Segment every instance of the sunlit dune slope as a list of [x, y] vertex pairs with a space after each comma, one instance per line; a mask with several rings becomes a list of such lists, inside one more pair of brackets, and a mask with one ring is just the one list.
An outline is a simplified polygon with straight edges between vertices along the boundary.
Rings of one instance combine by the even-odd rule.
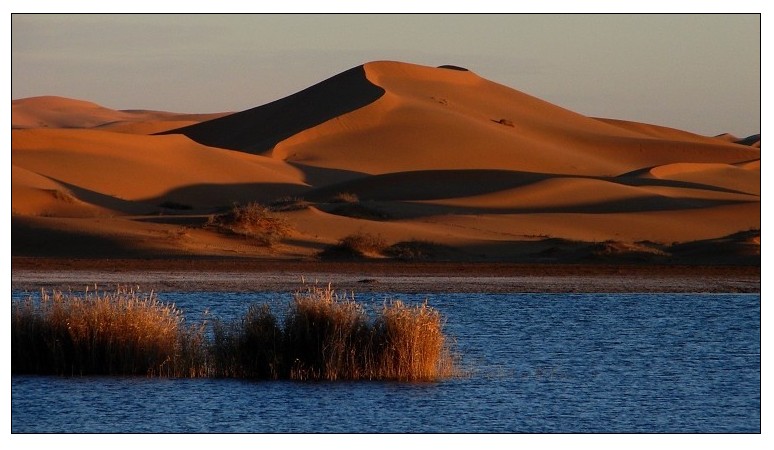
[[[86, 201], [124, 211], [132, 202], [152, 205], [173, 202], [192, 207], [228, 206], [233, 201], [266, 200], [289, 193], [307, 190], [298, 171], [284, 163], [269, 158], [202, 146], [182, 136], [139, 136], [90, 130], [16, 130], [12, 132], [13, 147], [12, 164], [68, 187], [72, 194]], [[14, 178], [15, 184], [21, 184], [24, 180]]]

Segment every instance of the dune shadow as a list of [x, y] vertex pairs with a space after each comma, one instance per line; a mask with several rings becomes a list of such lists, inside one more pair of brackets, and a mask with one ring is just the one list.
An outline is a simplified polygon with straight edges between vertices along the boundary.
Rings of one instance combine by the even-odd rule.
[[154, 205], [142, 201], [126, 200], [69, 183], [53, 178], [49, 178], [67, 188], [77, 199], [86, 203], [126, 214], [145, 214], [152, 213], [155, 209]]
[[[746, 201], [664, 197], [655, 195], [632, 199], [625, 199], [593, 203], [539, 207], [478, 207], [440, 204], [429, 202], [398, 201], [394, 202], [371, 202], [372, 207], [384, 212], [391, 220], [412, 219], [435, 216], [468, 215], [513, 215], [536, 214], [611, 214], [687, 210], [701, 209], [729, 205], [748, 203], [755, 203]], [[331, 213], [336, 214], [332, 209]]]
[[[526, 186], [549, 179], [578, 180], [595, 180], [624, 186], [641, 187], [662, 187], [691, 189], [727, 193], [751, 195], [745, 192], [704, 184], [682, 181], [641, 178], [634, 176], [602, 177], [575, 175], [566, 175], [492, 169], [461, 169], [457, 170], [434, 170], [412, 171], [366, 176], [311, 190], [306, 196], [308, 200], [323, 201], [340, 192], [347, 192], [357, 195], [360, 200], [384, 202], [431, 201], [484, 195]], [[721, 201], [651, 195], [645, 192], [643, 198], [634, 201], [641, 209], [648, 210], [659, 209], [657, 205], [662, 204], [668, 209], [694, 208], [723, 203]], [[602, 212], [631, 210], [626, 201], [597, 203], [593, 203], [581, 205], [583, 210], [591, 209]], [[527, 212], [555, 211], [560, 212], [576, 211], [576, 207], [547, 207], [545, 208], [522, 208], [508, 209], [502, 211]]]
[[751, 195], [758, 195], [748, 192], [700, 183], [668, 179], [650, 178], [642, 177], [658, 166], [653, 166], [625, 173], [615, 177], [601, 177], [599, 179], [624, 185], [638, 187], [642, 186], [665, 187], [695, 189], [718, 192]]
[[91, 190], [55, 179], [50, 178], [65, 187], [80, 201], [122, 213], [134, 215], [147, 215], [161, 213], [187, 215], [228, 208], [234, 204], [251, 202], [268, 203], [283, 197], [301, 196], [311, 188], [306, 186], [287, 183], [254, 183], [212, 184], [206, 183], [179, 187], [168, 191], [158, 196], [134, 200], [126, 200]]
[[476, 169], [462, 169], [460, 170], [429, 170], [400, 172], [362, 177], [313, 190], [307, 194], [307, 199], [320, 201], [340, 192], [356, 193], [361, 200], [390, 201], [415, 200], [435, 200], [480, 195], [528, 185], [552, 177], [552, 175], [504, 170]]
[[[144, 248], [128, 238], [122, 239], [71, 230], [58, 229], [55, 224], [47, 226], [43, 223], [25, 218], [11, 217], [11, 256], [27, 256], [103, 258], [151, 256], [155, 254], [162, 255], [158, 252]], [[169, 256], [173, 253], [164, 253], [164, 256]]]
[[609, 264], [614, 267], [620, 264], [645, 265], [651, 264], [687, 266], [713, 264], [717, 265], [760, 266], [760, 247], [749, 242], [750, 238], [761, 235], [759, 230], [751, 230], [722, 237], [675, 244], [665, 244], [647, 241], [628, 243], [617, 241], [591, 242], [552, 237], [534, 240], [520, 240], [472, 243], [467, 245], [458, 246], [457, 250], [467, 255], [469, 259], [478, 261], [538, 264]]
[[322, 188], [331, 185], [333, 185], [371, 176], [365, 173], [341, 169], [335, 169], [306, 165], [298, 162], [286, 161], [286, 163], [301, 171], [304, 174], [303, 181], [311, 186]]
[[[250, 202], [255, 202], [267, 204], [284, 197], [303, 196], [310, 188], [306, 186], [287, 183], [250, 183], [216, 184], [204, 183], [179, 187], [168, 191], [161, 195], [155, 197], [143, 199], [142, 202], [159, 206], [172, 204], [179, 205], [177, 209], [181, 214], [188, 214], [192, 212], [208, 210], [217, 210], [231, 207], [235, 204], [244, 204]], [[175, 208], [166, 208], [165, 212], [175, 212]]]
[[295, 134], [323, 123], [329, 120], [368, 105], [381, 97], [386, 92], [382, 88], [373, 84], [367, 79], [363, 65], [348, 70], [303, 90], [289, 96], [261, 106], [198, 124], [163, 132], [158, 134], [183, 134], [200, 144], [258, 154], [270, 150], [279, 142]]

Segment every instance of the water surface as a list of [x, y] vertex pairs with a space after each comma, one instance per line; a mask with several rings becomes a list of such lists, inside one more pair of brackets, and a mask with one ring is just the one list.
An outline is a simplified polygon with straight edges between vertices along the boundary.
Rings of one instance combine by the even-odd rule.
[[[393, 298], [419, 303], [426, 300], [447, 318], [446, 332], [455, 338], [469, 376], [435, 383], [364, 382], [314, 382], [104, 377], [64, 377], [12, 376], [12, 432], [673, 432], [760, 432], [760, 294], [437, 294], [368, 294], [355, 297], [373, 309]], [[252, 302], [269, 303], [278, 314], [285, 310], [289, 296], [285, 293], [160, 293], [161, 300], [177, 303], [191, 320], [199, 320], [205, 312], [226, 319], [241, 316]]]

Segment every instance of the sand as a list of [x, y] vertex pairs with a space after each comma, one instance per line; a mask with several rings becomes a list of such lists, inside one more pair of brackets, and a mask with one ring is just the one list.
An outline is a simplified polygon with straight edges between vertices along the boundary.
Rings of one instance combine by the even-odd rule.
[[[12, 101], [12, 256], [101, 257], [240, 257], [315, 261], [320, 251], [352, 233], [380, 234], [389, 245], [416, 239], [433, 243], [430, 260], [591, 263], [615, 260], [645, 264], [760, 264], [760, 136], [742, 139], [727, 135], [709, 137], [660, 126], [584, 116], [480, 77], [473, 72], [382, 61], [353, 68], [286, 98], [239, 113], [183, 114], [155, 111], [117, 111], [84, 101], [57, 97], [39, 97]], [[235, 203], [297, 203], [301, 197], [309, 203], [278, 212], [291, 226], [291, 234], [272, 247], [205, 226], [209, 217], [226, 211]], [[350, 193], [358, 201], [348, 204], [333, 201], [338, 193]]]

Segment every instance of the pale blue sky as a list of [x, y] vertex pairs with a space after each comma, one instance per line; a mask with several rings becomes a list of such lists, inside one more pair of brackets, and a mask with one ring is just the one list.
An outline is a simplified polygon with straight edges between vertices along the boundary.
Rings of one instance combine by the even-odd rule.
[[708, 135], [729, 132], [743, 137], [760, 131], [760, 17], [756, 15], [246, 15], [13, 15], [12, 20], [12, 98], [54, 94], [91, 101], [116, 109], [142, 108], [184, 112], [238, 111], [276, 100], [365, 61], [389, 59], [428, 65], [454, 64], [466, 67], [482, 76], [586, 115], [655, 123]]

